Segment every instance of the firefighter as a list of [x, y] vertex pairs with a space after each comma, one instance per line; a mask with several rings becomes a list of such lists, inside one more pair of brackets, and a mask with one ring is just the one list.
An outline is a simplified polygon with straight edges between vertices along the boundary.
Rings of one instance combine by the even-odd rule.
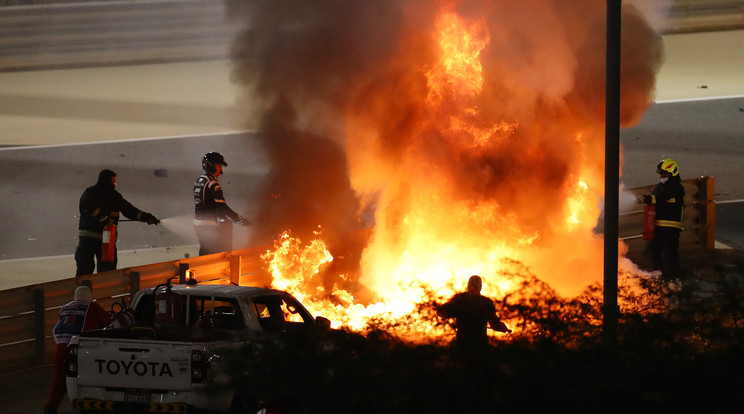
[[84, 191], [79, 202], [79, 210], [80, 214], [78, 236], [79, 234], [79, 243], [75, 252], [75, 259], [77, 267], [76, 276], [92, 274], [95, 268], [94, 257], [97, 263], [97, 271], [101, 272], [116, 269], [118, 259], [115, 247], [115, 240], [113, 240], [114, 246], [113, 261], [102, 260], [102, 246], [104, 227], [108, 224], [118, 225], [120, 212], [128, 219], [157, 225], [160, 221], [151, 214], [140, 210], [127, 201], [116, 189], [116, 172], [105, 168], [99, 174], [97, 183]]
[[482, 283], [481, 276], [473, 275], [468, 279], [467, 291], [456, 294], [446, 303], [438, 308], [442, 316], [455, 319], [456, 338], [454, 343], [459, 349], [467, 351], [486, 349], [488, 343], [487, 330], [489, 325], [491, 329], [500, 332], [511, 332], [498, 316], [492, 300], [481, 295]]
[[228, 165], [222, 155], [216, 152], [209, 152], [203, 156], [202, 161], [203, 174], [194, 182], [195, 219], [194, 223], [196, 234], [200, 244], [199, 255], [204, 255], [232, 250], [232, 223], [247, 226], [250, 222], [231, 209], [225, 201], [222, 189], [218, 181], [223, 172], [223, 167]]
[[53, 383], [48, 393], [48, 398], [44, 408], [44, 414], [56, 414], [59, 405], [66, 392], [66, 385], [64, 363], [64, 359], [67, 346], [72, 336], [77, 335], [84, 331], [104, 328], [110, 324], [111, 320], [110, 314], [103, 309], [100, 305], [92, 301], [92, 296], [90, 288], [86, 286], [80, 286], [75, 290], [73, 301], [67, 303], [61, 307], [59, 318], [53, 329], [55, 343]]
[[659, 162], [656, 171], [660, 177], [660, 181], [655, 187], [650, 195], [643, 195], [638, 198], [639, 203], [646, 204], [654, 204], [656, 209], [656, 218], [654, 234], [654, 238], [649, 242], [648, 249], [655, 270], [661, 270], [663, 278], [672, 279], [681, 277], [678, 252], [680, 232], [683, 228], [685, 190], [681, 182], [678, 165], [674, 160], [667, 158]]

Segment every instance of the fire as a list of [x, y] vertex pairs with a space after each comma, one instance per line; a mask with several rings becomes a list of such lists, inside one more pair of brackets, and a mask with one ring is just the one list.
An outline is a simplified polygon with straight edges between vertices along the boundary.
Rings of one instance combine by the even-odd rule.
[[[313, 240], [308, 246], [302, 246], [300, 239], [292, 238], [289, 232], [284, 232], [275, 244], [275, 250], [265, 253], [261, 258], [268, 264], [269, 272], [275, 277], [272, 284], [275, 288], [287, 291], [296, 292], [296, 297], [302, 302], [306, 297], [311, 298], [316, 296], [316, 292], [306, 291], [307, 287], [316, 285], [320, 282], [314, 279], [322, 265], [333, 261], [333, 257], [326, 248], [324, 243], [318, 239]], [[294, 275], [291, 278], [285, 275]]]
[[586, 204], [587, 200], [588, 185], [582, 180], [578, 178], [575, 188], [575, 192], [571, 198], [569, 198], [567, 203], [568, 213], [566, 219], [566, 225], [568, 230], [575, 228], [581, 224], [580, 218]]
[[[272, 277], [272, 287], [292, 292], [313, 314], [328, 317], [337, 325], [343, 326], [356, 330], [364, 330], [371, 319], [383, 317], [388, 318], [399, 318], [413, 311], [414, 302], [397, 300], [392, 300], [387, 303], [378, 302], [364, 306], [348, 291], [335, 284], [327, 287], [317, 276], [321, 268], [334, 260], [322, 239], [316, 238], [306, 245], [299, 239], [291, 236], [290, 232], [284, 232], [274, 245], [274, 249], [267, 252], [260, 257], [267, 265]], [[430, 328], [423, 325], [422, 329], [427, 330]], [[338, 275], [344, 281], [345, 275]]]
[[436, 25], [438, 32], [438, 43], [441, 51], [438, 64], [426, 74], [429, 81], [429, 100], [441, 100], [443, 96], [451, 92], [460, 95], [471, 96], [480, 92], [483, 86], [482, 67], [478, 58], [480, 53], [487, 45], [489, 40], [484, 22], [476, 22], [467, 28], [456, 13], [447, 12], [440, 15]]
[[[417, 303], [449, 297], [463, 289], [463, 278], [472, 274], [495, 275], [499, 273], [500, 261], [508, 257], [519, 257], [518, 247], [533, 245], [540, 235], [533, 233], [523, 233], [509, 216], [498, 215], [498, 207], [486, 201], [459, 200], [447, 189], [448, 177], [438, 176], [433, 172], [430, 182], [416, 182], [408, 197], [409, 204], [401, 211], [396, 205], [397, 199], [386, 200], [377, 212], [377, 223], [395, 222], [395, 227], [378, 226], [363, 259], [364, 274], [364, 284], [375, 292], [380, 300], [367, 305], [360, 304], [351, 293], [337, 286], [326, 289], [313, 279], [321, 266], [334, 259], [317, 238], [306, 246], [285, 232], [273, 251], [264, 255], [273, 276], [273, 286], [295, 292], [315, 314], [323, 315], [345, 326], [358, 330], [363, 329], [370, 320], [382, 318], [391, 321], [406, 320], [397, 333], [411, 337], [437, 337], [446, 334], [446, 328], [437, 328], [419, 319], [411, 319]], [[492, 125], [480, 118], [478, 109], [473, 100], [482, 90], [484, 80], [478, 54], [488, 45], [488, 33], [484, 22], [465, 22], [454, 13], [446, 12], [437, 21], [437, 43], [440, 49], [439, 60], [425, 73], [428, 81], [427, 111], [432, 114], [428, 128], [441, 131], [442, 138], [467, 151], [489, 146], [514, 134], [518, 124], [502, 121]], [[484, 287], [484, 294], [504, 294], [512, 289], [512, 279], [494, 279]], [[390, 183], [405, 188], [405, 182]], [[517, 246], [503, 240], [517, 240]], [[427, 163], [424, 158], [413, 161]], [[416, 177], [399, 177], [404, 180]]]
[[[418, 304], [444, 300], [464, 289], [468, 276], [479, 273], [484, 279], [483, 294], [497, 299], [514, 292], [522, 281], [509, 265], [516, 262], [564, 296], [575, 296], [602, 278], [602, 237], [594, 232], [604, 191], [603, 102], [601, 83], [604, 58], [600, 33], [603, 5], [590, 0], [568, 3], [543, 1], [509, 2], [393, 0], [377, 2], [344, 3], [342, 7], [315, 8], [305, 1], [281, 13], [262, 3], [251, 3], [245, 48], [251, 55], [241, 57], [239, 78], [251, 86], [262, 123], [259, 135], [277, 168], [277, 183], [290, 184], [260, 218], [269, 223], [262, 230], [272, 235], [285, 229], [314, 225], [331, 215], [336, 228], [309, 241], [284, 233], [264, 258], [273, 278], [273, 286], [291, 291], [316, 314], [326, 316], [338, 325], [361, 331], [370, 321], [387, 322], [410, 338], [434, 338], [448, 333], [418, 313]], [[336, 171], [323, 163], [335, 154], [328, 145], [317, 159], [304, 155], [323, 141], [342, 147], [349, 186], [372, 228], [369, 237], [354, 256], [359, 268], [333, 273], [341, 255], [334, 250], [347, 224], [338, 203], [326, 204], [325, 182], [341, 188]], [[641, 112], [652, 88], [655, 62], [643, 62], [623, 71], [624, 101]], [[623, 39], [631, 47], [623, 59], [662, 55], [645, 52], [658, 46], [656, 37]]]

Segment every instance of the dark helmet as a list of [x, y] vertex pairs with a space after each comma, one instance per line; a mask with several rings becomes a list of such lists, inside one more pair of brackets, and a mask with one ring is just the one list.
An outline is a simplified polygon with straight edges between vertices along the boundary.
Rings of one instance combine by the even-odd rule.
[[202, 166], [204, 170], [209, 173], [214, 173], [216, 170], [216, 165], [221, 163], [224, 167], [228, 165], [225, 161], [223, 156], [219, 153], [215, 152], [210, 152], [205, 154], [202, 160]]
[[98, 181], [101, 182], [110, 183], [113, 177], [115, 177], [117, 174], [113, 171], [109, 169], [105, 169], [100, 171], [98, 177]]

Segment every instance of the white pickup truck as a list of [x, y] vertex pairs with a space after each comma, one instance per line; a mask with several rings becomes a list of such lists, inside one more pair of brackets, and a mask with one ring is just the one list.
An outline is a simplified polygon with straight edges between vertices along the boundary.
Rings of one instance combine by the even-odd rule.
[[323, 317], [314, 318], [303, 305], [287, 292], [270, 289], [227, 285], [168, 285], [138, 291], [130, 302], [134, 321], [131, 326], [86, 332], [72, 339], [67, 352], [67, 391], [73, 406], [81, 411], [161, 412], [180, 413], [200, 411], [221, 412], [245, 412], [248, 396], [237, 393], [228, 384], [220, 352], [228, 352], [269, 334], [291, 330], [330, 329], [330, 322]]

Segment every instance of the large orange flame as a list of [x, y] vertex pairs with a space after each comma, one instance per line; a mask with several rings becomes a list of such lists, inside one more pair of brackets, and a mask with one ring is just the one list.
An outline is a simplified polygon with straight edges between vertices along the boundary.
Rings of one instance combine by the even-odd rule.
[[[531, 0], [525, 9], [539, 8], [541, 15], [528, 16], [534, 27], [545, 27], [550, 33], [525, 28], [525, 16], [517, 2], [466, 2], [406, 2], [411, 8], [427, 4], [440, 9], [411, 17], [401, 12], [401, 19], [417, 20], [401, 25], [399, 43], [386, 48], [381, 61], [343, 78], [344, 93], [322, 95], [330, 99], [344, 95], [329, 105], [303, 105], [308, 93], [287, 91], [280, 96], [296, 100], [301, 122], [328, 111], [341, 128], [324, 118], [320, 129], [342, 131], [351, 183], [366, 211], [374, 211], [374, 228], [361, 256], [359, 275], [338, 274], [333, 284], [317, 276], [332, 268], [333, 256], [319, 235], [307, 244], [285, 233], [264, 259], [269, 264], [274, 286], [294, 292], [315, 314], [327, 316], [339, 325], [361, 330], [372, 320], [390, 321], [410, 337], [436, 337], [447, 332], [413, 316], [418, 303], [442, 300], [464, 289], [469, 275], [480, 274], [484, 279], [483, 294], [496, 298], [515, 291], [517, 283], [507, 264], [517, 262], [563, 295], [572, 297], [602, 278], [602, 238], [594, 233], [603, 191], [603, 115], [598, 108], [594, 28], [599, 26], [569, 24], [580, 17], [551, 2]], [[587, 0], [580, 5], [594, 19], [597, 6]], [[355, 297], [360, 292], [347, 287], [362, 284], [366, 298]], [[469, 7], [484, 7], [486, 12], [460, 12]], [[590, 61], [590, 70], [578, 68], [582, 61]], [[640, 103], [647, 89], [637, 94]], [[568, 26], [559, 22], [568, 17]]]
[[[379, 298], [374, 304], [362, 305], [347, 291], [337, 286], [327, 287], [313, 279], [322, 265], [333, 258], [318, 238], [306, 246], [285, 232], [273, 251], [264, 255], [273, 276], [273, 286], [294, 292], [314, 313], [325, 315], [343, 326], [361, 330], [372, 319], [406, 320], [403, 336], [431, 338], [443, 335], [447, 330], [410, 318], [417, 303], [437, 298], [446, 298], [459, 291], [470, 274], [481, 274], [488, 278], [483, 292], [490, 295], [501, 295], [513, 289], [512, 280], [498, 277], [502, 258], [526, 258], [526, 251], [541, 238], [538, 232], [521, 230], [512, 214], [500, 214], [498, 202], [488, 199], [476, 200], [459, 198], [455, 182], [438, 168], [426, 153], [416, 154], [410, 153], [403, 162], [407, 171], [423, 170], [421, 174], [392, 176], [380, 200], [372, 242], [364, 253], [362, 282]], [[518, 128], [518, 123], [503, 121], [492, 123], [481, 118], [476, 104], [484, 83], [479, 55], [489, 42], [488, 29], [483, 21], [466, 21], [453, 12], [445, 11], [437, 18], [435, 40], [438, 47], [438, 60], [425, 72], [428, 92], [423, 104], [428, 115], [421, 128], [463, 152], [493, 151], [500, 141], [510, 139]], [[579, 227], [587, 186], [580, 178], [576, 178], [564, 225], [567, 231]]]

